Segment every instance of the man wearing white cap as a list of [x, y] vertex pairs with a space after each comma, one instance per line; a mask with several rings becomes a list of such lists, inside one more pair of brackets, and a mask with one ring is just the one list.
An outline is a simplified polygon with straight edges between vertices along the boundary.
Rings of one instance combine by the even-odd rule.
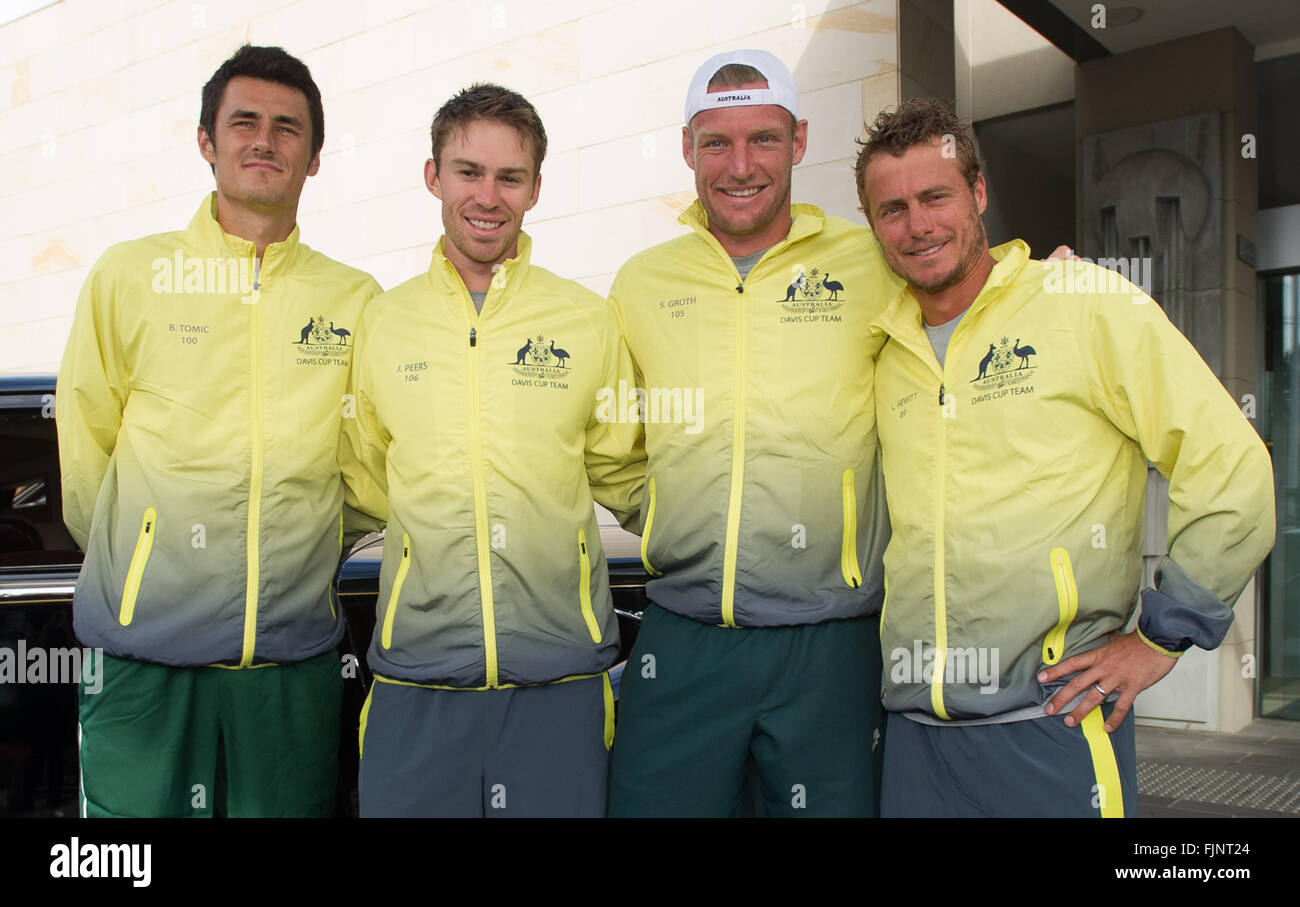
[[686, 103], [682, 155], [695, 174], [698, 199], [680, 219], [692, 231], [633, 257], [619, 272], [611, 292], [649, 400], [666, 399], [676, 390], [704, 404], [691, 420], [670, 421], [662, 411], [646, 421], [649, 477], [642, 506], [642, 551], [651, 602], [623, 679], [610, 797], [610, 815], [736, 815], [749, 771], [764, 815], [873, 815], [877, 776], [872, 770], [880, 711], [881, 665], [877, 623], [884, 595], [881, 558], [889, 533], [877, 463], [872, 388], [875, 345], [868, 331], [892, 279], [867, 229], [790, 200], [791, 172], [805, 152], [808, 122], [799, 119], [796, 88], [788, 69], [768, 52], [749, 50], [715, 55], [694, 75]]

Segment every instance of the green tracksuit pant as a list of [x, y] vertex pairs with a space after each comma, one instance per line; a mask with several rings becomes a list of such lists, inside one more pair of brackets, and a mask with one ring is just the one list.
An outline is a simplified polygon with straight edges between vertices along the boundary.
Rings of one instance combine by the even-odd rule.
[[647, 610], [622, 679], [619, 719], [610, 786], [610, 816], [737, 816], [749, 810], [741, 795], [748, 784], [755, 797], [754, 812], [769, 816], [874, 816], [877, 812], [880, 747], [882, 669], [877, 616], [788, 627], [738, 629], [706, 625], [652, 605]]
[[84, 669], [80, 687], [79, 748], [81, 764], [81, 815], [91, 817], [308, 817], [332, 815], [335, 811], [342, 677], [338, 655], [329, 652], [300, 663], [243, 669], [212, 667], [172, 667], [103, 655], [95, 657]]

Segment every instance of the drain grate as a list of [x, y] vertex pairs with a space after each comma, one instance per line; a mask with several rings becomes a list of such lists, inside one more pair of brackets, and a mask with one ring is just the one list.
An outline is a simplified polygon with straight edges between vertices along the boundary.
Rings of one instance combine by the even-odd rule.
[[1256, 774], [1225, 769], [1197, 768], [1172, 764], [1138, 761], [1138, 790], [1145, 795], [1189, 800], [1222, 805], [1247, 807], [1300, 815], [1300, 778]]

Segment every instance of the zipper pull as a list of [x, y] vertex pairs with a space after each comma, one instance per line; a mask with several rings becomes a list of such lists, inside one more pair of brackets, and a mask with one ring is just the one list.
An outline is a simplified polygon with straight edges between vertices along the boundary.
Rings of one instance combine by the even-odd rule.
[[941, 382], [938, 399], [939, 405], [943, 406], [945, 402], [945, 391], [944, 384]]
[[736, 290], [739, 294], [743, 294], [744, 290], [743, 283], [736, 286]]
[[469, 337], [469, 344], [471, 348], [476, 347], [476, 329], [473, 327], [471, 327]]

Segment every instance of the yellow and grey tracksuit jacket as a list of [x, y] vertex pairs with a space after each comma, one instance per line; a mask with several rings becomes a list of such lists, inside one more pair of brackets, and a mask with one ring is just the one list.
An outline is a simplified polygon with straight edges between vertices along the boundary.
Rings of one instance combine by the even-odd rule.
[[382, 295], [368, 308], [359, 334], [354, 383], [356, 418], [347, 420], [340, 454], [351, 506], [387, 524], [370, 666], [380, 678], [432, 686], [475, 689], [542, 683], [605, 671], [617, 661], [618, 633], [592, 497], [626, 520], [636, 509], [645, 475], [639, 423], [616, 420], [617, 411], [601, 407], [611, 389], [632, 380], [631, 362], [611, 308], [597, 294], [529, 263], [530, 239], [521, 232], [517, 256], [500, 265], [479, 314], [440, 241], [429, 270]]
[[313, 251], [299, 241], [297, 227], [286, 241], [269, 245], [259, 263], [253, 243], [225, 233], [215, 219], [215, 195], [206, 198], [188, 229], [115, 245], [94, 265], [83, 287], [58, 379], [56, 408], [65, 523], [86, 554], [74, 599], [74, 628], [81, 642], [119, 656], [178, 666], [301, 661], [333, 648], [344, 630], [331, 588], [342, 545], [342, 487], [336, 454], [352, 349], [350, 336], [367, 301], [381, 290], [371, 277]]
[[881, 484], [877, 476], [875, 427], [872, 413], [873, 347], [884, 340], [869, 333], [869, 324], [883, 306], [890, 276], [868, 231], [808, 205], [794, 205], [790, 234], [766, 252], [742, 283], [732, 260], [708, 230], [705, 213], [697, 201], [681, 218], [693, 231], [635, 256], [620, 269], [611, 291], [645, 392], [648, 483], [641, 511], [643, 561], [654, 578], [648, 585], [649, 598], [669, 610], [706, 623], [733, 626], [799, 625], [875, 613], [883, 599], [881, 557], [889, 534]]
[[1232, 619], [1230, 607], [1274, 540], [1273, 482], [1269, 456], [1253, 428], [1198, 354], [1151, 299], [1116, 274], [1087, 263], [1034, 262], [1022, 241], [992, 249], [997, 266], [953, 333], [942, 367], [923, 331], [920, 310], [910, 292], [900, 292], [875, 324], [890, 335], [876, 362], [876, 407], [893, 533], [885, 559], [889, 590], [881, 628], [887, 679], [886, 708], [938, 721], [1039, 716], [1049, 693], [1035, 678], [1043, 667], [1103, 644], [1108, 633], [1123, 628], [1135, 608], [1140, 576], [1147, 459], [1170, 481], [1169, 551], [1158, 572], [1157, 589], [1143, 593], [1139, 632], [1147, 644], [1168, 654], [1219, 645]]

